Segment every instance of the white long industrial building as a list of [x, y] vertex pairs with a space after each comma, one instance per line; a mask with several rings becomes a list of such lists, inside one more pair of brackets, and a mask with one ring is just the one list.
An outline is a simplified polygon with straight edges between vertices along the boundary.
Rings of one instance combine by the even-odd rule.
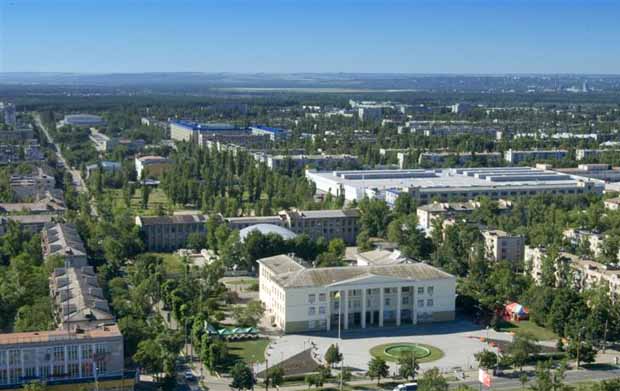
[[604, 189], [603, 181], [536, 168], [524, 167], [499, 167], [497, 168], [460, 168], [438, 169], [402, 169], [339, 171], [319, 172], [311, 170], [306, 171], [306, 178], [315, 183], [317, 191], [338, 196], [343, 193], [346, 201], [358, 201], [364, 198], [384, 197], [388, 190], [408, 191], [419, 202], [444, 201], [455, 199], [474, 199], [479, 196], [485, 196], [495, 199], [540, 194], [538, 193], [566, 194], [602, 193]]

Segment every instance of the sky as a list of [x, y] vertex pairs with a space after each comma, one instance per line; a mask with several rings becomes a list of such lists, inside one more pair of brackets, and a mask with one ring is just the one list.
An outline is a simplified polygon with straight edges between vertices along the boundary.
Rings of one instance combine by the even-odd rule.
[[200, 72], [279, 73], [312, 72], [433, 73], [587, 73], [620, 74], [620, 1], [540, 0], [367, 1], [309, 0], [287, 1], [259, 0], [239, 1], [141, 0], [0, 0], [0, 72], [72, 72], [81, 73]]

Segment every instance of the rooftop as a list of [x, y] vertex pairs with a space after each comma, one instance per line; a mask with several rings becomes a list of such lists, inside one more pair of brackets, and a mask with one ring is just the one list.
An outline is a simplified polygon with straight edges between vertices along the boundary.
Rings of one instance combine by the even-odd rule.
[[318, 287], [325, 286], [358, 278], [373, 276], [381, 276], [414, 281], [419, 281], [445, 279], [454, 279], [454, 276], [439, 269], [424, 263], [416, 263], [368, 266], [354, 266], [319, 268], [306, 268], [289, 255], [278, 255], [278, 256], [260, 259], [259, 263], [273, 272], [275, 281], [284, 287], [291, 288]]
[[86, 256], [86, 251], [83, 242], [78, 233], [75, 225], [71, 224], [57, 224], [44, 230], [43, 236], [44, 242], [44, 255], [46, 257], [55, 255], [64, 256], [68, 255], [79, 256]]
[[102, 325], [91, 329], [78, 332], [69, 332], [65, 330], [40, 331], [32, 332], [25, 332], [0, 334], [0, 345], [9, 345], [35, 343], [64, 342], [75, 340], [82, 340], [98, 338], [123, 337], [116, 323], [108, 325]]
[[200, 123], [188, 120], [173, 120], [169, 123], [179, 126], [183, 127], [189, 130], [200, 131], [218, 131], [239, 130], [240, 128], [234, 124], [220, 123]]

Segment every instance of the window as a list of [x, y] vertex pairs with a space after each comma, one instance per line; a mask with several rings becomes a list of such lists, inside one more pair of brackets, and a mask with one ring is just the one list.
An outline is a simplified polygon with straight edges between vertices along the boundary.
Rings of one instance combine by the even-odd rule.
[[390, 306], [391, 301], [390, 298], [385, 298], [385, 306]]
[[409, 297], [405, 296], [406, 297], [402, 297], [402, 304], [404, 305], [408, 305], [409, 303]]
[[434, 287], [430, 286], [428, 288], [427, 286], [427, 291], [428, 295], [433, 295], [434, 291]]
[[315, 315], [316, 311], [316, 307], [312, 307], [314, 306], [308, 308], [308, 315], [310, 316]]
[[324, 293], [320, 293], [319, 296], [319, 301], [323, 302], [326, 301], [326, 294]]
[[427, 302], [427, 307], [431, 307], [435, 304], [434, 303], [433, 299], [428, 299]]
[[417, 292], [419, 295], [424, 293], [424, 287], [418, 287]]
[[9, 353], [9, 365], [12, 366], [14, 365], [21, 364], [20, 351], [18, 350], [10, 350]]
[[77, 361], [78, 359], [78, 346], [76, 345], [71, 345], [73, 346], [68, 346], [67, 349], [68, 360], [71, 361]]
[[315, 303], [316, 299], [316, 295], [314, 294], [309, 294], [308, 296], [308, 300], [311, 304]]
[[308, 323], [309, 330], [310, 329], [315, 329], [316, 327], [316, 321], [314, 320], [310, 320]]
[[340, 302], [339, 301], [335, 301], [337, 302], [334, 302], [334, 308], [337, 312], [338, 311]]
[[54, 347], [54, 353], [53, 351], [54, 357], [54, 361], [64, 361], [64, 347], [62, 346], [58, 346], [60, 347]]
[[324, 306], [320, 306], [319, 309], [319, 313], [320, 315], [324, 315], [326, 312], [326, 307]]
[[424, 307], [424, 300], [418, 300], [417, 305], [419, 307]]
[[402, 292], [405, 293], [409, 292], [410, 290], [410, 288], [408, 287], [402, 287]]

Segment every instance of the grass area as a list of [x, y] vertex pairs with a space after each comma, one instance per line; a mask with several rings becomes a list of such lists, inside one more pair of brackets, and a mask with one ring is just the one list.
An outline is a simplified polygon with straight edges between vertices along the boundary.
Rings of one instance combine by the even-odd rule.
[[228, 342], [227, 345], [229, 353], [237, 358], [242, 360], [247, 363], [261, 363], [265, 361], [265, 351], [270, 341], [266, 338], [263, 338], [255, 340], [238, 341]]
[[529, 334], [540, 340], [551, 340], [559, 338], [554, 332], [546, 328], [539, 326], [532, 321], [521, 321], [519, 322], [502, 322], [499, 327], [497, 331], [507, 332], [511, 332], [517, 335]]
[[147, 255], [152, 255], [159, 256], [163, 258], [164, 265], [167, 273], [180, 273], [184, 272], [184, 266], [182, 262], [181, 257], [173, 253], [167, 253], [151, 252]]
[[250, 285], [257, 282], [257, 279], [255, 278], [243, 278], [245, 279], [226, 280], [224, 283], [227, 285]]
[[[178, 208], [170, 203], [164, 191], [158, 187], [153, 187], [149, 195], [148, 209], [142, 208], [142, 191], [140, 188], [136, 189], [130, 202], [131, 208], [139, 215], [156, 215], [158, 208], [162, 208], [166, 210], [172, 207], [176, 210], [182, 208]], [[124, 204], [123, 189], [108, 189], [107, 192], [110, 193], [115, 201]]]
[[[397, 358], [393, 355], [386, 354], [386, 349], [393, 348], [397, 346], [403, 345], [406, 343], [392, 343], [390, 344], [384, 344], [375, 346], [370, 349], [370, 354], [375, 357], [380, 357], [387, 361], [396, 362]], [[435, 361], [443, 357], [444, 355], [443, 351], [433, 346], [425, 344], [414, 343], [421, 348], [426, 349], [431, 352], [424, 357], [417, 359], [417, 362], [422, 363]]]

